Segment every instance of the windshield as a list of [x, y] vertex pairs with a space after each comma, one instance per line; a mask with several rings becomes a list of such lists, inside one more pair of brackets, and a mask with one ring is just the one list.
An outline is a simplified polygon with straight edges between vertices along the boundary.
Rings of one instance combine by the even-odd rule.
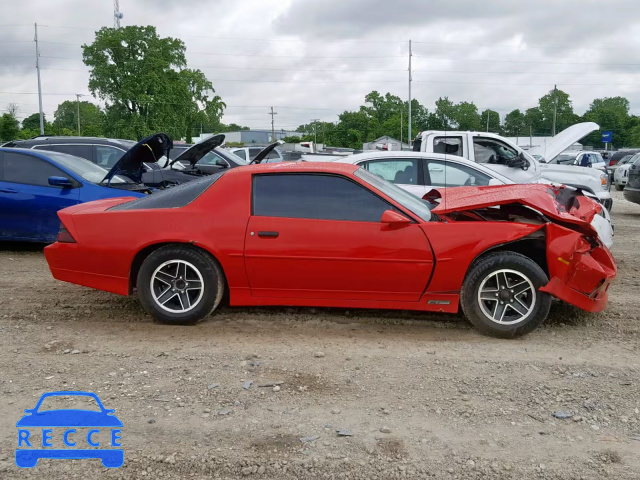
[[[55, 161], [61, 166], [71, 171], [90, 183], [100, 184], [107, 174], [108, 170], [88, 160], [78, 157], [61, 153], [48, 151], [46, 155]], [[120, 176], [114, 176], [111, 181], [111, 184], [121, 184], [134, 183], [129, 180]]]
[[239, 165], [248, 165], [249, 163], [248, 161], [242, 158], [229, 150], [225, 149], [223, 155], [227, 157], [230, 160]]
[[432, 216], [429, 208], [426, 203], [419, 198], [374, 174], [359, 167], [353, 174], [370, 185], [385, 194], [420, 218], [425, 221], [430, 221]]
[[618, 163], [618, 165], [622, 165], [631, 162], [631, 160], [637, 157], [639, 155], [635, 154], [637, 155], [628, 155], [622, 158]]

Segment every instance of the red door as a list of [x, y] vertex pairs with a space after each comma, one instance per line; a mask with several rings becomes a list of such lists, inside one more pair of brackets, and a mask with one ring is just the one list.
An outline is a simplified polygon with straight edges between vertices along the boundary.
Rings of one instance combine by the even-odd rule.
[[[288, 192], [289, 184], [279, 180], [257, 189], [254, 178], [254, 214], [249, 220], [245, 241], [245, 265], [252, 295], [261, 297], [372, 300], [417, 301], [426, 288], [433, 266], [432, 251], [423, 230], [415, 223], [398, 226], [391, 226], [380, 221], [381, 212], [393, 207], [358, 184], [342, 178], [349, 185], [333, 180], [302, 179], [299, 174], [292, 192]], [[311, 216], [330, 216], [349, 219], [293, 218], [257, 214], [306, 215]], [[348, 205], [349, 212], [338, 213]], [[367, 221], [353, 221], [360, 216]], [[258, 177], [275, 177], [275, 174]]]

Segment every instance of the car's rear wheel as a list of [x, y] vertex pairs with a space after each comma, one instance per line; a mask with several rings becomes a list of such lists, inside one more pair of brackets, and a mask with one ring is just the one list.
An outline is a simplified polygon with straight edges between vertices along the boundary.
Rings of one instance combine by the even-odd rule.
[[618, 191], [622, 191], [624, 189], [624, 185], [621, 185], [616, 183], [615, 185], [615, 189]]
[[224, 290], [224, 279], [222, 271], [217, 262], [206, 253], [191, 247], [176, 245], [169, 245], [153, 251], [143, 262], [137, 277], [137, 287], [139, 299], [144, 307], [157, 321], [175, 324], [193, 324], [207, 317], [219, 304]]
[[495, 252], [482, 257], [472, 265], [465, 279], [461, 292], [461, 304], [466, 317], [482, 333], [501, 338], [512, 338], [529, 333], [541, 324], [547, 317], [551, 303], [550, 295], [538, 290], [548, 282], [547, 276], [540, 266], [528, 257], [514, 252]]

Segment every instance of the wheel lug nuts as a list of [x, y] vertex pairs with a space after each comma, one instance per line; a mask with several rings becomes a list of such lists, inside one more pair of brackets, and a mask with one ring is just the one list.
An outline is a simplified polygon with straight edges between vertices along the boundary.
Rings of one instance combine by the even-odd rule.
[[495, 296], [498, 297], [499, 297], [499, 293], [496, 293]]
[[514, 290], [512, 289], [511, 288], [510, 293], [514, 293]]
[[503, 304], [505, 303], [502, 301], [500, 301], [501, 306]]

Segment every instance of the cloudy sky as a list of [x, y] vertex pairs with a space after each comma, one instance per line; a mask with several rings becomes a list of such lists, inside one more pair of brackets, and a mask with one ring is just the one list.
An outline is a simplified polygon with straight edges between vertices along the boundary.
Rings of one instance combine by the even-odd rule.
[[[276, 128], [290, 129], [314, 119], [336, 122], [338, 113], [361, 106], [365, 95], [373, 89], [407, 98], [408, 39], [413, 40], [413, 96], [432, 110], [435, 99], [447, 95], [454, 101], [473, 101], [480, 109], [493, 108], [503, 115], [515, 108], [527, 109], [556, 84], [571, 95], [576, 112], [583, 113], [593, 98], [622, 95], [630, 100], [632, 113], [640, 114], [640, 3], [636, 0], [539, 0], [535, 2], [519, 0], [429, 0], [119, 0], [124, 25], [155, 25], [160, 35], [181, 38], [186, 44], [189, 67], [202, 69], [228, 106], [223, 120], [260, 128], [270, 127], [269, 106], [276, 106]], [[39, 24], [44, 110], [50, 120], [59, 102], [75, 99], [75, 93], [87, 94], [88, 71], [82, 63], [81, 44], [90, 43], [97, 28], [114, 25], [112, 0], [0, 0], [0, 112], [10, 103], [18, 103], [20, 118], [38, 111], [33, 22]]]

